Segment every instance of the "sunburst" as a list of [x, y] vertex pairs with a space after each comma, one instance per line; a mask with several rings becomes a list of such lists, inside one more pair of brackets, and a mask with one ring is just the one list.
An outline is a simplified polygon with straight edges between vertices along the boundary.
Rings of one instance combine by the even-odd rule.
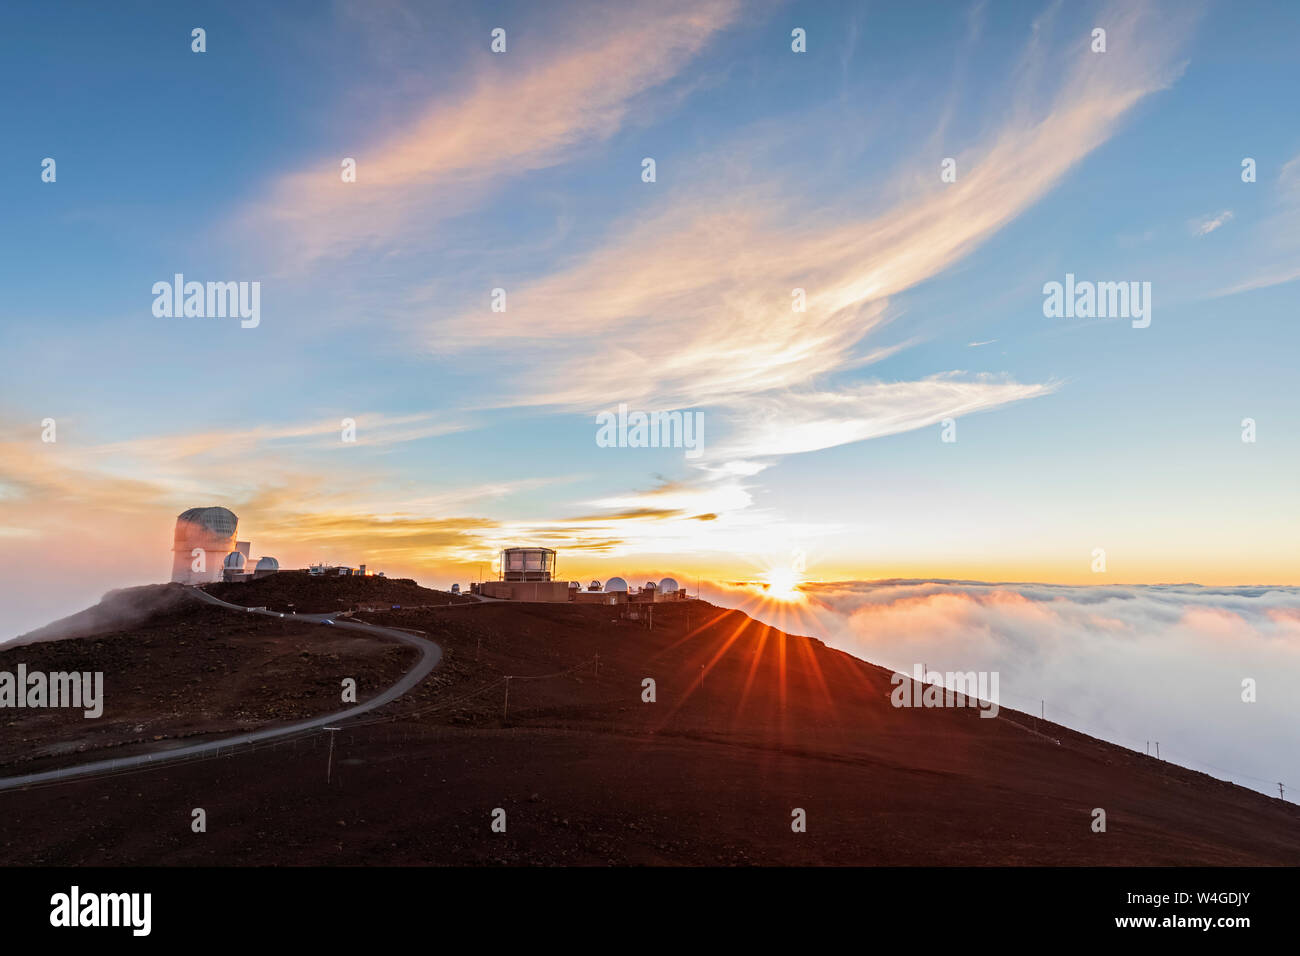
[[772, 600], [790, 603], [802, 602], [803, 594], [799, 587], [802, 582], [802, 575], [791, 568], [772, 568], [765, 573], [764, 577], [766, 586], [764, 590], [767, 597]]

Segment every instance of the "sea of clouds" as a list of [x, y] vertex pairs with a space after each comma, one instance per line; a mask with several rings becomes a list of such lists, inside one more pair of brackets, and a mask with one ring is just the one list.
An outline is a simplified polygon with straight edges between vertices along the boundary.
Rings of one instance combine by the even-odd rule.
[[[937, 671], [999, 671], [1001, 706], [1038, 714], [1044, 700], [1047, 719], [1142, 752], [1159, 740], [1161, 757], [1276, 796], [1278, 780], [1287, 784], [1287, 800], [1300, 799], [1300, 587], [1074, 586], [953, 581], [892, 580], [804, 584], [806, 604], [792, 608], [756, 599], [753, 589], [733, 585], [707, 596], [793, 633], [809, 634], [871, 662], [909, 673], [917, 662]], [[1256, 703], [1243, 702], [1243, 679], [1256, 681]]]

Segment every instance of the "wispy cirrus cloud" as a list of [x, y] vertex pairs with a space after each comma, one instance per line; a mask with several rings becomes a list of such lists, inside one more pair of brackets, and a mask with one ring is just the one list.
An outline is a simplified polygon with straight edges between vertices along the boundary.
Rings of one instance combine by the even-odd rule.
[[737, 428], [722, 444], [709, 448], [709, 458], [726, 460], [803, 453], [908, 431], [1050, 393], [1058, 387], [1056, 383], [1024, 384], [989, 375], [965, 376], [952, 372], [917, 381], [866, 383], [831, 392], [787, 392], [763, 394], [747, 401]]
[[[791, 188], [775, 183], [744, 188], [708, 181], [683, 190], [655, 215], [618, 226], [607, 243], [583, 259], [511, 292], [511, 323], [485, 324], [478, 310], [434, 323], [432, 333], [441, 349], [487, 342], [500, 353], [524, 348], [533, 357], [505, 402], [585, 410], [621, 399], [650, 406], [721, 406], [734, 421], [749, 415], [747, 451], [761, 455], [762, 435], [771, 454], [852, 441], [1051, 391], [1051, 385], [1023, 385], [972, 377], [959, 388], [950, 377], [847, 389], [839, 399], [824, 391], [797, 397], [812, 381], [881, 360], [901, 347], [872, 342], [888, 321], [890, 299], [945, 271], [1038, 200], [1086, 156], [1110, 137], [1138, 102], [1171, 84], [1182, 69], [1176, 58], [1191, 22], [1179, 13], [1138, 6], [1106, 14], [1112, 51], [1099, 57], [1072, 39], [1063, 50], [1051, 48], [1038, 24], [1017, 71], [1017, 100], [999, 106], [1000, 124], [958, 158], [959, 181], [942, 185], [936, 175], [914, 177], [905, 195], [882, 213], [863, 218], [801, 204]], [[806, 441], [781, 437], [780, 406], [788, 400], [791, 425], [822, 437]], [[1044, 103], [1038, 91], [1051, 86], [1063, 60], [1071, 65]], [[904, 398], [916, 402], [914, 414], [879, 404]], [[795, 288], [807, 295], [804, 312], [791, 309]], [[928, 155], [908, 165], [913, 169], [938, 167]], [[855, 399], [867, 403], [857, 415], [847, 409]]]
[[637, 96], [670, 80], [738, 15], [740, 0], [670, 0], [645, 16], [629, 8], [588, 5], [575, 8], [565, 27], [535, 48], [517, 43], [501, 56], [485, 52], [465, 90], [439, 96], [416, 110], [411, 120], [378, 141], [358, 145], [350, 154], [359, 162], [356, 183], [341, 183], [338, 156], [283, 176], [239, 218], [242, 231], [275, 236], [274, 256], [284, 269], [296, 270], [367, 247], [393, 248], [412, 230], [428, 230], [429, 222], [462, 212], [492, 185], [519, 174], [563, 163], [574, 151], [599, 144], [623, 126]]
[[1191, 234], [1199, 238], [1207, 235], [1215, 231], [1234, 218], [1233, 210], [1224, 210], [1216, 215], [1203, 217], [1193, 220], [1189, 224]]
[[1264, 262], [1250, 277], [1213, 293], [1213, 297], [1221, 297], [1289, 283], [1300, 279], [1300, 267], [1296, 264], [1300, 257], [1300, 154], [1282, 165], [1273, 187], [1278, 210], [1259, 226], [1261, 249], [1253, 258]]

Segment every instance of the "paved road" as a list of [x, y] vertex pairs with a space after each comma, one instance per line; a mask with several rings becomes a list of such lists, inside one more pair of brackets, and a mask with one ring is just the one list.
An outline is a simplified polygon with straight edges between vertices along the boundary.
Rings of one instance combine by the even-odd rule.
[[[413, 668], [395, 684], [374, 698], [341, 711], [292, 724], [265, 729], [222, 739], [192, 744], [158, 753], [95, 761], [71, 767], [0, 779], [0, 791], [63, 780], [109, 771], [118, 771], [143, 766], [149, 766], [217, 751], [223, 748], [270, 740], [333, 724], [384, 706], [410, 690], [435, 668], [442, 658], [441, 648], [431, 641], [405, 631], [348, 620], [335, 621], [331, 614], [300, 614], [288, 616], [299, 620], [319, 623], [323, 626], [351, 629], [389, 638], [419, 648], [422, 657]], [[254, 613], [283, 618], [287, 615], [270, 611], [255, 611], [223, 601], [195, 587], [192, 591], [201, 600], [241, 613]]]

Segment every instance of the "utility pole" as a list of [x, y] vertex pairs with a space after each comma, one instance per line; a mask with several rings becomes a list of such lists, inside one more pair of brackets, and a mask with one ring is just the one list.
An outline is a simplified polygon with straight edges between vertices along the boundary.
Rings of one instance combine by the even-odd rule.
[[1045, 721], [1045, 700], [1040, 698], [1040, 720]]
[[1159, 746], [1159, 742], [1157, 741], [1155, 742], [1156, 748], [1156, 753], [1158, 761], [1160, 759]]
[[1284, 784], [1281, 782], [1278, 783], [1279, 791], [1279, 798], [1284, 800]]
[[335, 734], [341, 728], [337, 727], [325, 727], [324, 729], [330, 732], [330, 740], [329, 753], [327, 767], [327, 785], [331, 782], [332, 774], [332, 759], [334, 748]]
[[1146, 743], [1146, 753], [1149, 757], [1150, 753], [1150, 743], [1149, 739]]

